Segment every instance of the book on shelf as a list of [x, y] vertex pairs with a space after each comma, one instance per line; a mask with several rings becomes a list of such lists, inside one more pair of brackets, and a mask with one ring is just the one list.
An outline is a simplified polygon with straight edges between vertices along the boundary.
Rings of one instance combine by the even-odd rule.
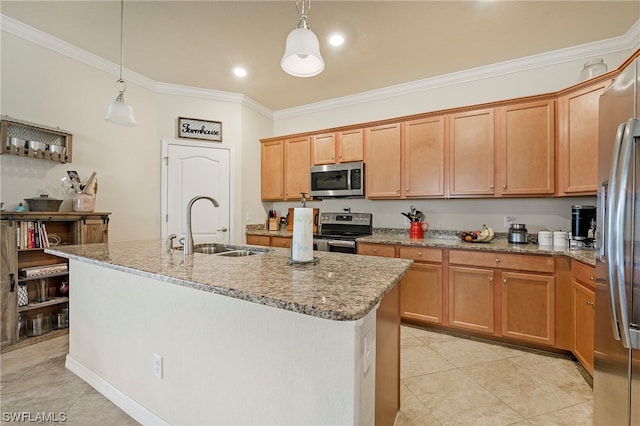
[[64, 273], [68, 272], [68, 265], [65, 263], [60, 263], [56, 264], [46, 265], [32, 267], [22, 268], [19, 271], [19, 276], [23, 278], [28, 278], [51, 274], [60, 273]]
[[20, 226], [16, 226], [17, 238], [17, 245], [19, 249], [45, 248], [50, 247], [46, 226], [43, 222], [38, 220], [39, 221], [24, 221], [20, 222]]

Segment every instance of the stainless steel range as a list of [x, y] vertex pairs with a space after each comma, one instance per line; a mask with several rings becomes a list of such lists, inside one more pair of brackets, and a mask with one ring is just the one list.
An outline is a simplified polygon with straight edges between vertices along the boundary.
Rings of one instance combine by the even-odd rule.
[[321, 213], [319, 219], [319, 233], [314, 236], [314, 250], [347, 253], [356, 253], [356, 239], [360, 237], [372, 234], [372, 213]]

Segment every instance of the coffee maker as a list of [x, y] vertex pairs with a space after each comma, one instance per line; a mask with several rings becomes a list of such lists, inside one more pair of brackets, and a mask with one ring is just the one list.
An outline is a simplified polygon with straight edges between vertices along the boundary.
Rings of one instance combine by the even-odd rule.
[[596, 224], [596, 207], [588, 205], [572, 205], [572, 226], [571, 239], [575, 241], [583, 243], [584, 246], [590, 246], [593, 244]]

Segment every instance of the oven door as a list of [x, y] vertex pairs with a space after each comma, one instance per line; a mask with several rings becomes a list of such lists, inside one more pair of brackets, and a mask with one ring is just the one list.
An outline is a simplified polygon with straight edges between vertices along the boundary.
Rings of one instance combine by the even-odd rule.
[[327, 240], [328, 251], [331, 252], [347, 253], [354, 254], [356, 253], [356, 241], [334, 240]]

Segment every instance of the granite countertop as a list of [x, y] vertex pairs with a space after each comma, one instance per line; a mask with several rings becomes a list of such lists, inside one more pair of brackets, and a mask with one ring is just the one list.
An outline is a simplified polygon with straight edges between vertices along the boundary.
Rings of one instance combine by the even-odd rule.
[[[397, 244], [411, 246], [438, 247], [442, 248], [493, 251], [522, 254], [563, 255], [590, 265], [595, 266], [595, 250], [590, 248], [585, 249], [579, 248], [571, 248], [563, 250], [555, 250], [551, 247], [539, 246], [535, 243], [523, 244], [514, 244], [508, 243], [507, 233], [499, 234], [489, 243], [468, 243], [459, 239], [456, 231], [441, 230], [431, 230], [425, 233], [425, 239], [409, 239], [408, 229], [386, 228], [374, 228], [373, 235], [359, 238], [355, 241], [362, 242], [384, 244]], [[278, 231], [266, 231], [263, 225], [248, 225], [246, 234], [272, 236], [291, 237], [292, 233], [284, 228]]]
[[[271, 248], [265, 253], [242, 257], [228, 257], [197, 253], [185, 256], [178, 250], [167, 253], [163, 241], [154, 240], [52, 247], [45, 249], [46, 253], [179, 285], [330, 320], [358, 320], [375, 308], [387, 292], [393, 288], [412, 264], [411, 260], [342, 254], [325, 252], [313, 252], [318, 259], [317, 264], [289, 264], [289, 249]], [[264, 250], [264, 246], [254, 248]]]

